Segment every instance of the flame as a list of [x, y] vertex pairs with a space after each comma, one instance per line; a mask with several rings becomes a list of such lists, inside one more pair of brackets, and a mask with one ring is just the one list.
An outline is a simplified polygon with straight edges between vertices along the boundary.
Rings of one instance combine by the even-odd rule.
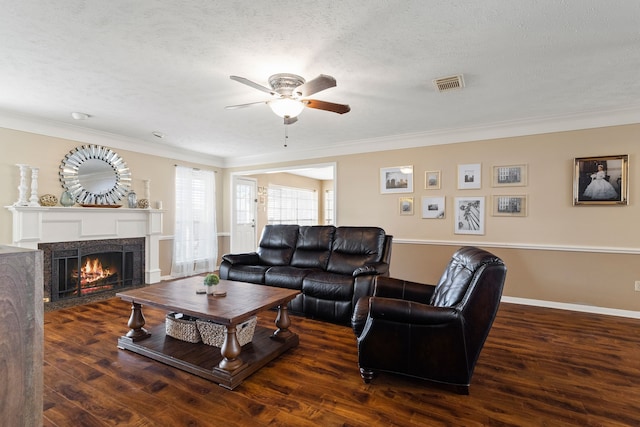
[[87, 258], [86, 262], [81, 269], [81, 285], [85, 285], [99, 280], [110, 276], [111, 274], [110, 269], [107, 267], [103, 268], [102, 264], [98, 258], [91, 259]]

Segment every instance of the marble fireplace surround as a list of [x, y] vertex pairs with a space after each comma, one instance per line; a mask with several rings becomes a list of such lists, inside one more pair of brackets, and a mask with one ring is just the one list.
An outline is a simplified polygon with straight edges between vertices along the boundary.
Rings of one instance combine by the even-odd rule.
[[159, 266], [159, 242], [162, 232], [163, 211], [154, 209], [105, 208], [93, 207], [36, 207], [8, 206], [8, 210], [13, 213], [13, 246], [32, 249], [38, 249], [38, 243], [48, 243], [145, 237], [145, 255], [144, 278], [146, 284], [161, 282], [161, 272]]

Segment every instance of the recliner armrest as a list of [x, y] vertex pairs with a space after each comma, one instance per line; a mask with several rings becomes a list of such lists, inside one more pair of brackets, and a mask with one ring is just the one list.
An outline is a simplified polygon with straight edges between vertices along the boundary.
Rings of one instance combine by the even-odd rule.
[[356, 268], [353, 272], [353, 277], [361, 276], [366, 275], [383, 275], [388, 273], [389, 269], [389, 265], [384, 262], [378, 262], [374, 263], [370, 263], [365, 265], [361, 267]]
[[395, 278], [379, 276], [375, 278], [373, 296], [392, 298], [423, 303], [429, 302], [435, 290], [435, 286], [433, 285], [425, 284], [403, 280]]
[[260, 264], [260, 258], [256, 252], [250, 252], [252, 253], [234, 254], [226, 254], [222, 256], [222, 260], [228, 262], [233, 265], [235, 264], [248, 265], [256, 265]]
[[436, 307], [426, 304], [417, 303], [413, 301], [408, 301], [390, 298], [372, 297], [369, 300], [369, 317], [388, 321], [418, 325], [424, 325], [447, 324], [457, 320], [460, 316], [459, 311], [455, 309], [446, 307]]

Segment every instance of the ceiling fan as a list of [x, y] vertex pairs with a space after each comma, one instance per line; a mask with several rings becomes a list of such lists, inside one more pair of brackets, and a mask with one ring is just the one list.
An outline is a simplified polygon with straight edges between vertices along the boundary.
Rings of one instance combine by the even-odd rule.
[[272, 95], [271, 99], [264, 101], [228, 106], [225, 109], [237, 109], [265, 103], [271, 108], [274, 113], [283, 118], [286, 125], [295, 123], [299, 114], [303, 111], [305, 107], [343, 114], [350, 111], [349, 105], [334, 103], [306, 98], [309, 96], [337, 85], [336, 80], [331, 76], [321, 75], [309, 81], [298, 75], [285, 73], [278, 73], [269, 77], [268, 81], [271, 88], [264, 86], [242, 77], [231, 75], [231, 79]]

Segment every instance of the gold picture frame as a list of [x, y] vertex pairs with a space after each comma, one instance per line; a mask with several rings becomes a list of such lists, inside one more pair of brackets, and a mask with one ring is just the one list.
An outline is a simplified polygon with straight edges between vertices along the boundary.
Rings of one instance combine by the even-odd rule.
[[431, 171], [425, 171], [425, 182], [424, 189], [429, 190], [435, 190], [441, 188], [441, 170], [433, 170]]
[[528, 176], [528, 168], [526, 164], [518, 164], [516, 165], [508, 165], [494, 166], [493, 168], [492, 187], [506, 187], [527, 186]]
[[611, 155], [607, 156], [582, 157], [574, 159], [573, 196], [573, 205], [628, 205], [628, 173], [628, 155]]
[[399, 211], [400, 215], [413, 215], [414, 213], [414, 198], [412, 197], [400, 197], [399, 200]]
[[492, 203], [492, 216], [502, 216], [523, 217], [527, 217], [528, 205], [528, 200], [527, 195], [494, 195]]

